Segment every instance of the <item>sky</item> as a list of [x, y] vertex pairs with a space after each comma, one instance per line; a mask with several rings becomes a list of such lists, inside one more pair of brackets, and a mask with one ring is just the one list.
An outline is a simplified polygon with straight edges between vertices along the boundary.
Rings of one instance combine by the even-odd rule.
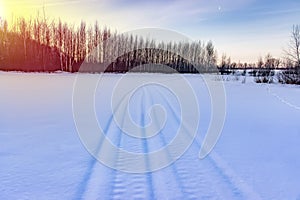
[[292, 28], [294, 24], [300, 24], [300, 0], [218, 0], [110, 0], [0, 0], [0, 16], [5, 18], [9, 21], [14, 16], [35, 16], [38, 11], [42, 12], [44, 7], [47, 17], [56, 19], [60, 18], [69, 23], [79, 24], [82, 19], [88, 23], [93, 23], [96, 19], [102, 26], [106, 25], [121, 32], [124, 32], [136, 29], [153, 27], [175, 31], [185, 35], [194, 40], [198, 40], [207, 41], [212, 40], [218, 51], [219, 58], [224, 53], [230, 56], [232, 61], [241, 62], [256, 62], [260, 56], [264, 57], [268, 53], [276, 57], [283, 57], [283, 49], [287, 46]]

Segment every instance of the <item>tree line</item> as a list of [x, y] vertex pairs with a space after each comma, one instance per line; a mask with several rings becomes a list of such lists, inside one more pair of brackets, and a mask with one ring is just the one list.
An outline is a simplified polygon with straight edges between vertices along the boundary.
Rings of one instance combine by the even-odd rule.
[[[291, 31], [290, 39], [287, 47], [283, 50], [283, 54], [282, 58], [277, 58], [273, 57], [270, 53], [264, 57], [259, 57], [257, 63], [241, 63], [231, 62], [231, 58], [226, 56], [227, 55], [223, 53], [219, 67], [219, 71], [223, 74], [228, 74], [235, 73], [236, 69], [244, 70], [243, 75], [246, 75], [246, 70], [252, 69], [249, 74], [256, 77], [255, 81], [258, 83], [273, 83], [276, 78], [279, 83], [290, 84], [296, 84], [300, 85], [300, 25], [294, 25]], [[280, 73], [275, 73], [276, 68]]]
[[229, 69], [251, 69], [255, 68], [262, 69], [279, 69], [300, 70], [300, 25], [294, 25], [291, 32], [290, 39], [289, 43], [285, 49], [283, 49], [283, 53], [282, 58], [277, 58], [273, 57], [269, 52], [265, 57], [259, 57], [256, 63], [250, 63], [232, 62], [230, 57], [229, 57], [225, 54], [222, 55], [220, 65], [219, 63], [219, 68], [224, 70]]
[[[82, 21], [79, 26], [70, 25], [59, 20], [57, 21], [47, 19], [44, 17], [35, 17], [37, 18], [27, 20], [20, 18], [15, 20], [10, 26], [6, 20], [0, 20], [0, 70], [13, 71], [27, 71], [50, 72], [58, 71], [75, 72], [81, 71], [94, 72], [128, 72], [138, 66], [151, 63], [151, 64], [161, 64], [166, 65], [181, 73], [194, 73], [215, 71], [217, 63], [217, 53], [212, 41], [206, 43], [201, 41], [191, 42], [170, 42], [158, 41], [131, 34], [121, 34], [106, 27], [100, 28], [98, 21], [92, 25], [88, 25]], [[140, 71], [159, 72], [160, 68], [155, 65], [152, 68], [148, 66], [148, 68], [139, 68]], [[81, 69], [84, 63], [85, 68]]]

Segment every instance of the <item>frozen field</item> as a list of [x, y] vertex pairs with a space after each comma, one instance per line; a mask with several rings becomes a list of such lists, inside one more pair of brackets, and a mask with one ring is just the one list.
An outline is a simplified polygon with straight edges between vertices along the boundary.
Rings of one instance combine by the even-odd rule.
[[[300, 88], [295, 86], [255, 84], [249, 77], [245, 84], [233, 80], [224, 82], [227, 99], [227, 116], [222, 134], [217, 144], [209, 156], [202, 160], [198, 158], [202, 141], [210, 122], [211, 112], [210, 97], [204, 82], [199, 75], [184, 75], [195, 91], [200, 111], [200, 120], [196, 139], [182, 157], [170, 166], [152, 173], [138, 174], [130, 174], [111, 169], [96, 161], [86, 150], [79, 138], [73, 118], [72, 107], [73, 86], [76, 75], [68, 74], [25, 74], [0, 72], [0, 199], [162, 199], [290, 199], [300, 199]], [[180, 110], [175, 97], [165, 88], [154, 86], [145, 87], [135, 93], [129, 105], [133, 120], [143, 126], [152, 122], [147, 112], [152, 105], [159, 104], [164, 107], [167, 114], [166, 129], [149, 140], [132, 138], [121, 131], [111, 118], [110, 96], [116, 83], [122, 75], [105, 75], [96, 93], [95, 107], [98, 120], [106, 135], [114, 145], [131, 152], [144, 153], [155, 151], [172, 141], [178, 127]], [[165, 81], [177, 82], [172, 75], [156, 75]], [[148, 78], [154, 75], [131, 74], [132, 80]], [[117, 155], [111, 155], [115, 163], [128, 162]], [[83, 78], [90, 79], [98, 75], [79, 75]], [[101, 144], [99, 140], [100, 153], [110, 156], [110, 152], [101, 152]]]

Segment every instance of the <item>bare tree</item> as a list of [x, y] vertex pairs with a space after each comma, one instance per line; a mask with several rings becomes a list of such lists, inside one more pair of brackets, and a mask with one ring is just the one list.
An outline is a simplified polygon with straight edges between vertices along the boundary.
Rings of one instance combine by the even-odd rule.
[[270, 69], [276, 68], [275, 67], [275, 58], [273, 58], [273, 56], [269, 53], [268, 53], [265, 58], [265, 68]]
[[23, 41], [24, 55], [24, 59], [26, 62], [27, 58], [27, 46], [26, 42], [27, 38], [27, 24], [24, 18], [21, 18], [19, 21], [19, 27], [21, 36]]
[[205, 55], [207, 55], [206, 60], [208, 68], [211, 68], [211, 66], [215, 66], [216, 64], [217, 58], [217, 54], [212, 42], [213, 41], [209, 41], [206, 46], [206, 50], [207, 54]]
[[288, 45], [288, 49], [286, 50], [284, 50], [287, 57], [293, 64], [294, 62], [294, 67], [298, 70], [300, 70], [300, 25], [294, 25], [292, 30], [291, 35], [290, 41]]
[[264, 65], [264, 63], [262, 57], [259, 57], [257, 64], [257, 67], [261, 69]]
[[221, 62], [220, 67], [222, 68], [226, 68], [227, 66], [227, 62], [226, 64], [227, 57], [225, 53], [223, 53], [221, 58]]

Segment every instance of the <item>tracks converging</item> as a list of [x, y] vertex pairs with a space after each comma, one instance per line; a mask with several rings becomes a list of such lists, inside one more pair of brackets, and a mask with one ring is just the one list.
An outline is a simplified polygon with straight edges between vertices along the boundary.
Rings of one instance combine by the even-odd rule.
[[[77, 199], [122, 199], [126, 198], [135, 199], [248, 199], [260, 199], [258, 195], [250, 188], [246, 184], [242, 183], [240, 179], [223, 161], [215, 152], [208, 156], [202, 160], [198, 160], [198, 154], [201, 147], [200, 139], [197, 137], [184, 155], [171, 165], [163, 169], [153, 172], [149, 172], [142, 174], [131, 174], [119, 171], [115, 169], [110, 169], [99, 163], [93, 157], [88, 166], [85, 175], [80, 184], [76, 196]], [[130, 149], [135, 149], [146, 155], [144, 161], [147, 168], [151, 169], [151, 161], [147, 155], [151, 150], [150, 145], [143, 130], [141, 134], [143, 138], [133, 140], [123, 134], [122, 127], [116, 129], [112, 128], [114, 122], [112, 114], [104, 130], [106, 136], [112, 135], [112, 142], [116, 147], [123, 148], [130, 146]], [[152, 105], [154, 101], [154, 96], [163, 102], [167, 106], [166, 110], [172, 114], [167, 116], [172, 118], [174, 124], [181, 124], [179, 115], [168, 101], [168, 97], [160, 91], [153, 93], [154, 92], [144, 87], [140, 96], [140, 107], [136, 110], [139, 117], [138, 121], [142, 127], [146, 125], [145, 115], [147, 114], [146, 108]], [[125, 162], [131, 162], [122, 157], [118, 154], [112, 155], [116, 165], [121, 165]], [[168, 142], [162, 130], [157, 136], [159, 142], [162, 146], [166, 146]], [[157, 115], [154, 111], [154, 118], [151, 123], [159, 124]], [[99, 141], [98, 151], [101, 152], [101, 146], [104, 141]], [[167, 150], [166, 155], [171, 158], [173, 153]], [[120, 126], [124, 126], [124, 119]], [[189, 134], [187, 130], [185, 134]]]

